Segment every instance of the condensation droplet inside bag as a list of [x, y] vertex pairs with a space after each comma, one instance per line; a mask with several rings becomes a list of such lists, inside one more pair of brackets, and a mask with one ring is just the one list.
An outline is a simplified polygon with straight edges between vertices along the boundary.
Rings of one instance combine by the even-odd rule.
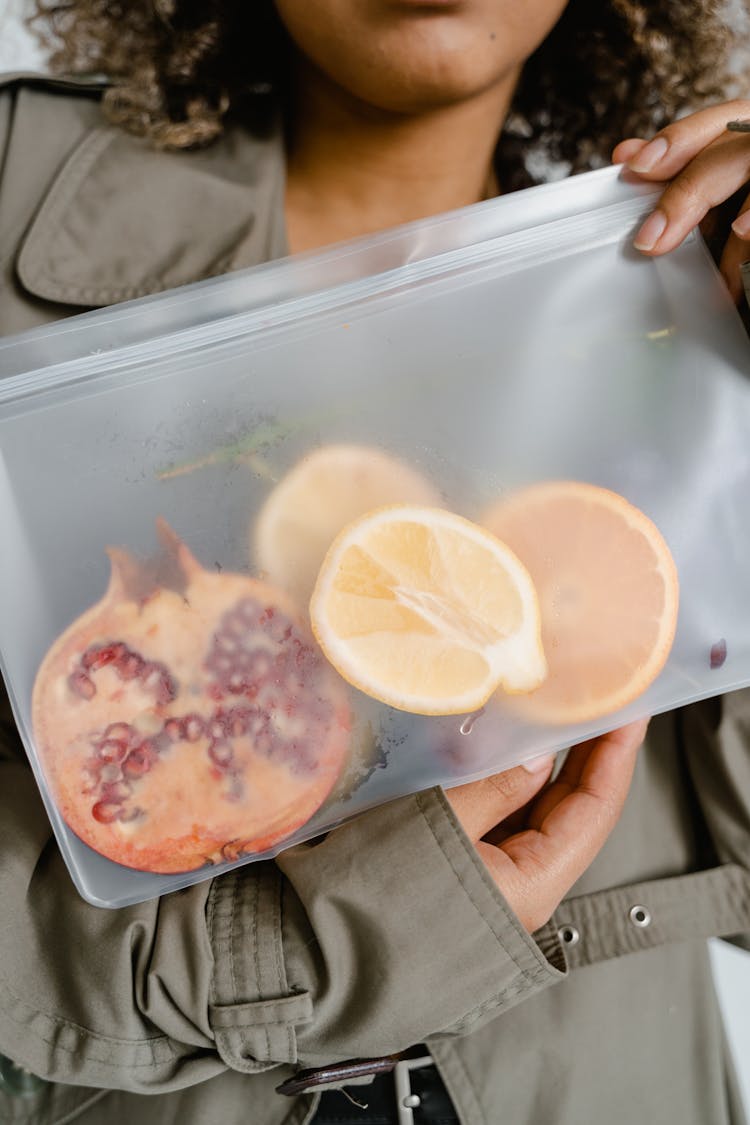
[[467, 736], [471, 734], [476, 723], [485, 712], [485, 708], [481, 708], [481, 709], [469, 715], [462, 723], [459, 728], [459, 731], [461, 735]]

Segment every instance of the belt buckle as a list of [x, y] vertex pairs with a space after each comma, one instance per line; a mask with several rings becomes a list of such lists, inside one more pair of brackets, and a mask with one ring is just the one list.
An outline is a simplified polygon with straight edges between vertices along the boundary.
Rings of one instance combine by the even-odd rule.
[[412, 1093], [410, 1081], [410, 1071], [428, 1065], [434, 1065], [433, 1058], [429, 1055], [413, 1058], [409, 1058], [398, 1061], [393, 1069], [398, 1121], [398, 1125], [414, 1125], [414, 1118], [413, 1109], [418, 1108], [421, 1103], [420, 1097], [416, 1094]]

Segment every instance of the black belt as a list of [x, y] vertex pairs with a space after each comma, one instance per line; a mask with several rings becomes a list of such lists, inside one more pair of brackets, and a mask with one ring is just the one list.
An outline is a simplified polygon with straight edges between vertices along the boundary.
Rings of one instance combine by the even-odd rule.
[[[410, 1057], [393, 1056], [389, 1066], [385, 1068], [386, 1059], [378, 1060], [382, 1068], [368, 1084], [347, 1086], [342, 1081], [341, 1088], [323, 1090], [318, 1110], [309, 1125], [459, 1125], [458, 1117], [442, 1080], [425, 1047], [404, 1052]], [[314, 1089], [322, 1077], [321, 1072], [302, 1072], [297, 1077], [309, 1089]], [[333, 1077], [329, 1071], [326, 1077]]]

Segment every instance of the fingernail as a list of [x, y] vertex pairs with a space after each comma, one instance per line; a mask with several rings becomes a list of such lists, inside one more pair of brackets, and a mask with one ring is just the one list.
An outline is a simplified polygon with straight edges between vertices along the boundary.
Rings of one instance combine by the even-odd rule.
[[662, 210], [656, 209], [645, 221], [636, 235], [633, 244], [636, 249], [649, 252], [654, 247], [666, 228], [667, 224], [667, 217]]
[[750, 211], [745, 211], [735, 219], [731, 226], [735, 234], [742, 238], [750, 237]]
[[665, 155], [669, 147], [668, 142], [664, 137], [656, 137], [642, 148], [636, 155], [626, 162], [628, 167], [633, 171], [645, 173], [650, 172]]
[[546, 754], [523, 763], [523, 769], [532, 774], [540, 774], [544, 772], [548, 772], [551, 768], [555, 759], [555, 754]]

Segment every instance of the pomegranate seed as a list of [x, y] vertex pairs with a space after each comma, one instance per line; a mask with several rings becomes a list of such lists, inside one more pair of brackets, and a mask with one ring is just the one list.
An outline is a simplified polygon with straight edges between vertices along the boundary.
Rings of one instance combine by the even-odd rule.
[[203, 735], [205, 727], [203, 720], [199, 715], [188, 715], [184, 720], [185, 738], [190, 742], [195, 742]]
[[126, 681], [130, 681], [143, 675], [144, 670], [147, 666], [143, 658], [139, 654], [126, 649], [117, 663], [117, 670], [121, 678]]
[[175, 698], [176, 692], [175, 685], [165, 666], [160, 663], [155, 662], [144, 665], [141, 675], [143, 688], [154, 693], [157, 703], [164, 704], [171, 702]]
[[157, 692], [157, 702], [161, 704], [166, 704], [172, 701], [176, 695], [176, 687], [172, 678], [165, 668], [161, 674]]
[[172, 742], [176, 742], [185, 738], [186, 732], [186, 725], [184, 720], [173, 719], [168, 720], [165, 724], [164, 728], [164, 732]]
[[218, 715], [208, 724], [208, 734], [212, 739], [217, 741], [222, 740], [227, 733], [229, 733], [227, 719], [222, 715]]
[[233, 737], [241, 737], [247, 732], [249, 713], [241, 708], [236, 708], [230, 713], [229, 732]]
[[213, 742], [209, 748], [209, 757], [219, 768], [224, 769], [230, 764], [233, 758], [233, 752], [231, 746], [225, 742]]
[[155, 760], [155, 756], [151, 750], [142, 746], [131, 751], [123, 765], [123, 771], [126, 776], [135, 777], [142, 776], [150, 770]]
[[77, 670], [68, 677], [68, 684], [71, 691], [83, 699], [90, 700], [96, 695], [96, 687], [91, 678], [83, 671]]
[[110, 783], [118, 781], [122, 778], [122, 770], [118, 764], [108, 763], [103, 766], [100, 771], [100, 778], [103, 783]]
[[727, 655], [727, 646], [726, 641], [723, 637], [711, 647], [709, 661], [711, 670], [719, 669], [725, 662]]
[[120, 811], [118, 804], [105, 801], [99, 801], [92, 807], [92, 815], [94, 819], [101, 823], [111, 823], [119, 817]]
[[140, 807], [136, 806], [128, 811], [121, 809], [119, 815], [119, 820], [124, 823], [130, 822], [143, 816], [144, 815], [143, 811]]
[[140, 673], [140, 678], [145, 689], [152, 690], [157, 684], [161, 676], [161, 671], [158, 665], [152, 662], [144, 663]]
[[125, 647], [120, 644], [110, 644], [101, 646], [92, 646], [81, 656], [81, 663], [86, 670], [96, 670], [116, 660], [119, 655], [119, 650]]
[[108, 740], [114, 740], [120, 742], [124, 742], [126, 745], [132, 741], [134, 734], [134, 730], [128, 723], [117, 723], [111, 724], [104, 730], [104, 738]]
[[127, 782], [123, 780], [120, 780], [107, 784], [102, 789], [102, 799], [108, 803], [119, 804], [126, 800], [132, 791], [131, 785]]
[[97, 753], [98, 758], [106, 763], [121, 763], [127, 755], [128, 751], [127, 743], [121, 740], [107, 739], [98, 746]]

